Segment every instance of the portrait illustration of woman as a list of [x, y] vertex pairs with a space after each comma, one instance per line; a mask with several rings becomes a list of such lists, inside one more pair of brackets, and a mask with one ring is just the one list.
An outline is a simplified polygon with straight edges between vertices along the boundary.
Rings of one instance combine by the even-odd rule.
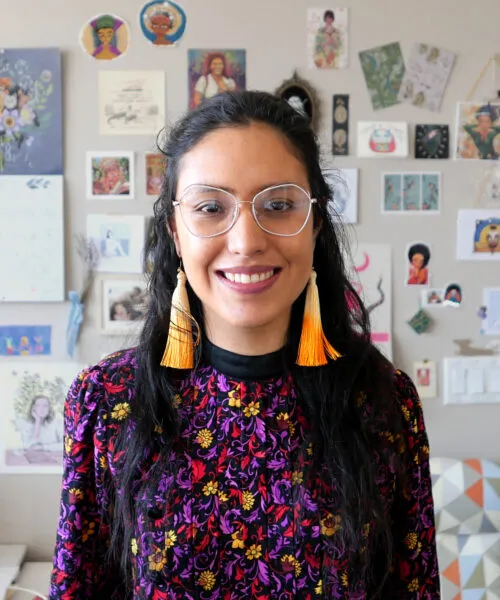
[[190, 108], [196, 108], [205, 100], [226, 91], [239, 91], [245, 89], [245, 51], [243, 50], [209, 52], [196, 50], [189, 50], [190, 91]]
[[409, 267], [408, 272], [407, 285], [427, 285], [429, 282], [429, 270], [428, 265], [431, 255], [429, 247], [423, 243], [412, 244], [408, 251]]
[[88, 22], [82, 29], [80, 36], [81, 45], [86, 52], [96, 60], [113, 60], [123, 55], [128, 49], [130, 38], [128, 27], [124, 20], [114, 15], [108, 14], [101, 14]]
[[146, 4], [143, 8], [140, 15], [140, 23], [143, 34], [154, 46], [172, 46], [183, 36], [186, 26], [186, 14], [179, 5], [169, 2], [155, 0]]
[[[469, 104], [465, 104], [460, 107], [462, 123], [461, 142], [459, 139], [458, 152], [458, 158], [473, 158], [487, 160], [498, 160], [500, 157], [500, 104], [488, 104], [480, 106], [474, 106]], [[471, 110], [475, 111], [470, 114]]]
[[324, 24], [318, 30], [316, 34], [314, 57], [314, 63], [319, 68], [333, 68], [337, 67], [338, 59], [339, 55], [343, 53], [343, 33], [335, 25], [335, 15], [333, 10], [326, 10], [323, 17]]

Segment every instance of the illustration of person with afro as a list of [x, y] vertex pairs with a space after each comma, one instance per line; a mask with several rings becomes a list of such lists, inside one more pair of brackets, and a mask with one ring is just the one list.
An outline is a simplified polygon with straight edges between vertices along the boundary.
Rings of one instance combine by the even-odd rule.
[[421, 243], [416, 243], [411, 246], [408, 251], [409, 266], [407, 282], [407, 285], [428, 285], [429, 281], [429, 272], [428, 265], [431, 255], [429, 247], [425, 244]]

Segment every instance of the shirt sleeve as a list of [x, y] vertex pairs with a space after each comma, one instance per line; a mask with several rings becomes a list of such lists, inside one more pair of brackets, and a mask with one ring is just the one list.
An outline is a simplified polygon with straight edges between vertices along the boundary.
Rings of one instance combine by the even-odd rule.
[[195, 86], [195, 91], [200, 93], [203, 95], [205, 94], [207, 87], [207, 80], [206, 76], [200, 76]]
[[396, 394], [403, 416], [403, 432], [399, 450], [405, 452], [407, 457], [406, 480], [396, 482], [395, 497], [391, 512], [395, 558], [394, 568], [390, 574], [387, 583], [387, 592], [381, 596], [401, 600], [439, 600], [440, 596], [439, 574], [435, 535], [434, 507], [429, 462], [429, 444], [424, 422], [422, 406], [414, 385], [410, 378], [398, 370], [395, 376]]
[[66, 400], [64, 414], [64, 465], [59, 519], [48, 600], [71, 600], [124, 598], [125, 594], [120, 595], [117, 591], [120, 587], [118, 568], [112, 568], [106, 558], [106, 553], [109, 541], [109, 521], [105, 516], [109, 509], [109, 498], [104, 479], [107, 463], [106, 423], [107, 413], [104, 401], [103, 375], [99, 366], [82, 372], [70, 387]]

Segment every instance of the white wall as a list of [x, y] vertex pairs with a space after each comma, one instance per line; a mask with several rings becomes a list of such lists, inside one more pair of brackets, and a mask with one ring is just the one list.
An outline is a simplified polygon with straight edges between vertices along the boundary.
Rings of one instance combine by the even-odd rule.
[[[484, 345], [475, 311], [481, 302], [481, 287], [500, 284], [500, 265], [492, 263], [460, 263], [455, 260], [455, 222], [458, 208], [471, 207], [485, 165], [478, 162], [377, 161], [355, 158], [355, 137], [351, 135], [351, 157], [333, 159], [329, 156], [332, 94], [350, 93], [352, 134], [357, 120], [402, 120], [411, 123], [454, 123], [456, 102], [465, 98], [482, 66], [498, 47], [499, 0], [418, 0], [351, 0], [339, 6], [350, 6], [350, 69], [336, 72], [307, 71], [305, 24], [307, 7], [326, 6], [301, 0], [210, 0], [182, 0], [189, 17], [186, 34], [177, 49], [152, 48], [141, 34], [138, 19], [141, 2], [115, 0], [75, 2], [63, 0], [24, 0], [18, 3], [1, 0], [0, 36], [3, 47], [57, 46], [63, 51], [65, 178], [66, 184], [67, 290], [81, 285], [81, 267], [74, 248], [73, 235], [84, 232], [86, 213], [105, 212], [151, 215], [152, 201], [138, 191], [144, 190], [143, 153], [154, 149], [154, 140], [147, 137], [99, 137], [97, 117], [97, 74], [99, 69], [160, 69], [166, 72], [167, 120], [175, 120], [187, 107], [187, 48], [245, 48], [247, 52], [247, 87], [272, 91], [296, 69], [317, 88], [322, 105], [321, 135], [329, 165], [360, 167], [360, 222], [354, 233], [362, 242], [390, 242], [393, 247], [393, 334], [396, 365], [411, 372], [413, 361], [425, 358], [438, 361], [455, 353], [454, 338], [469, 338], [478, 345]], [[438, 45], [460, 54], [439, 115], [404, 104], [373, 113], [356, 52], [391, 41], [400, 41], [406, 57], [415, 41]], [[0, 542], [28, 542], [31, 556], [45, 559], [51, 555], [57, 518], [60, 477], [56, 476], [1, 476], [0, 481]], [[426, 401], [423, 405], [434, 455], [500, 457], [500, 406], [457, 408], [444, 407], [440, 399]], [[434, 245], [433, 274], [434, 282], [460, 281], [466, 298], [461, 309], [437, 312], [433, 334], [417, 336], [405, 322], [417, 310], [416, 290], [405, 288], [403, 281], [406, 242], [420, 238]], [[443, 171], [443, 210], [438, 217], [391, 218], [380, 214], [380, 171], [427, 170]], [[137, 200], [106, 205], [85, 199], [84, 154], [88, 150], [132, 150], [138, 153]], [[77, 37], [81, 26], [87, 19], [103, 11], [114, 12], [130, 22], [133, 43], [127, 56], [106, 65], [92, 60], [80, 50]], [[53, 360], [66, 360], [64, 338], [68, 306], [59, 304], [0, 305], [0, 324], [45, 323], [53, 325]], [[92, 363], [125, 341], [118, 338], [104, 338], [98, 333], [99, 307], [94, 297], [80, 346], [80, 360]]]

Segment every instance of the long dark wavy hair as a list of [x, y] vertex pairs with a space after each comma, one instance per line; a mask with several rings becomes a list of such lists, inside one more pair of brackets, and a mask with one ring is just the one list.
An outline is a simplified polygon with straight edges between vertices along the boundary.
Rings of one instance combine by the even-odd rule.
[[[170, 468], [166, 457], [180, 427], [174, 400], [176, 373], [160, 365], [168, 334], [172, 294], [175, 287], [179, 261], [167, 224], [173, 219], [177, 184], [183, 156], [213, 131], [225, 127], [244, 128], [256, 122], [265, 124], [282, 134], [306, 168], [311, 194], [319, 201], [314, 206], [314, 223], [320, 226], [313, 258], [321, 304], [323, 328], [327, 337], [342, 354], [342, 358], [321, 367], [299, 367], [295, 364], [301, 329], [305, 292], [294, 302], [283, 357], [293, 376], [301, 403], [311, 425], [311, 438], [316, 450], [310, 476], [321, 470], [333, 485], [342, 521], [339, 543], [346, 547], [352, 582], [369, 581], [370, 599], [380, 590], [393, 561], [393, 547], [387, 511], [376, 482], [377, 459], [397, 468], [398, 452], [384, 451], [380, 433], [388, 430], [396, 436], [401, 430], [400, 413], [393, 399], [393, 368], [371, 344], [368, 314], [347, 277], [342, 244], [342, 229], [329, 215], [327, 208], [332, 193], [321, 172], [319, 146], [307, 120], [286, 103], [267, 92], [225, 92], [207, 101], [179, 121], [159, 145], [168, 160], [162, 193], [154, 205], [154, 226], [145, 251], [145, 264], [150, 266], [150, 302], [137, 351], [136, 398], [132, 408], [133, 428], [120, 440], [125, 454], [123, 472], [114, 506], [111, 551], [121, 563], [126, 577], [130, 577], [129, 551], [136, 515], [135, 500], [138, 493], [153, 496], [161, 474]], [[164, 430], [165, 444], [157, 453], [147, 476], [139, 480], [141, 462], [151, 456], [155, 429], [158, 425]], [[188, 286], [191, 311], [203, 333], [203, 315], [201, 303]], [[368, 393], [369, 411], [362, 401], [365, 389]], [[370, 536], [365, 535], [367, 523], [372, 524]], [[197, 361], [202, 352], [198, 346]]]

